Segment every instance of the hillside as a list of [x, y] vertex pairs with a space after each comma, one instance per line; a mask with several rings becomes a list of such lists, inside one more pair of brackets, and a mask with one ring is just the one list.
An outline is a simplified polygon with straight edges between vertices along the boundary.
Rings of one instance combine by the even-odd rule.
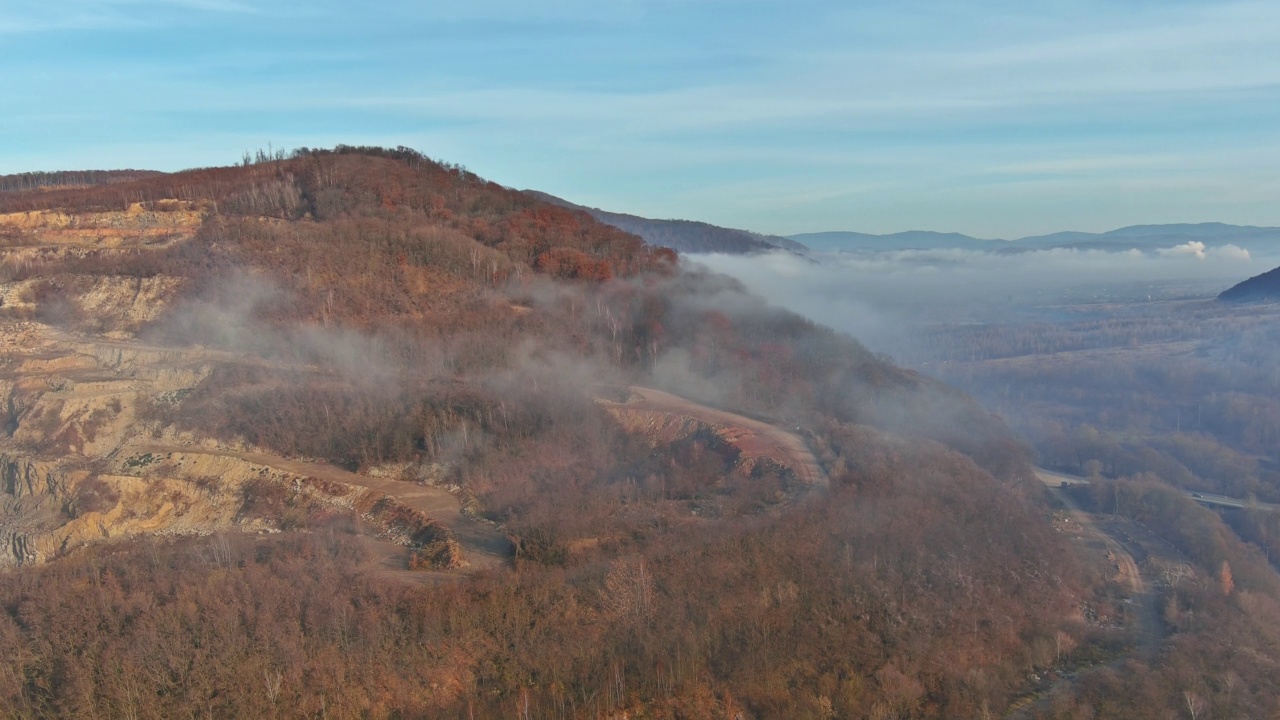
[[1223, 292], [1218, 297], [1219, 301], [1231, 303], [1272, 302], [1280, 301], [1280, 267], [1241, 282]]
[[0, 193], [0, 390], [5, 396], [0, 454], [0, 539], [0, 649], [12, 662], [0, 679], [0, 707], [13, 716], [458, 717], [534, 716], [595, 717], [974, 717], [1011, 707], [1027, 689], [1027, 672], [1060, 663], [1062, 646], [1122, 653], [1130, 631], [1078, 610], [1085, 602], [1118, 613], [1127, 590], [1088, 569], [1096, 559], [1056, 531], [1026, 449], [1001, 422], [959, 392], [875, 356], [852, 339], [765, 304], [731, 279], [683, 266], [676, 254], [576, 211], [543, 202], [409, 150], [338, 147], [237, 167], [201, 169], [88, 187]]
[[701, 222], [682, 220], [659, 220], [580, 206], [548, 194], [535, 191], [524, 192], [548, 203], [586, 212], [600, 222], [636, 235], [653, 245], [670, 248], [683, 253], [709, 253], [748, 254], [781, 249], [804, 253], [808, 248], [793, 239], [759, 234], [744, 230], [724, 228]]

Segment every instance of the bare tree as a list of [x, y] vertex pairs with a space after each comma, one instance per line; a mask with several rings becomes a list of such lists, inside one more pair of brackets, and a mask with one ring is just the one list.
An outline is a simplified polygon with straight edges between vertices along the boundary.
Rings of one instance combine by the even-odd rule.
[[1207, 707], [1207, 702], [1199, 695], [1192, 691], [1188, 690], [1183, 692], [1183, 696], [1189, 712], [1191, 720], [1196, 720], [1199, 716]]
[[646, 620], [653, 613], [654, 595], [652, 579], [643, 560], [619, 559], [613, 562], [605, 580], [603, 601], [606, 611], [617, 620], [628, 616]]
[[283, 675], [280, 671], [264, 670], [264, 679], [268, 699], [273, 706], [277, 703], [283, 679]]

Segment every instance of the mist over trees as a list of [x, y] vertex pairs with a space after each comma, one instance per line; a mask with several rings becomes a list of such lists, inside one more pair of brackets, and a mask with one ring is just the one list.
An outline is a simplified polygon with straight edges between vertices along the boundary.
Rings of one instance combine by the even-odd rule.
[[[1280, 406], [1274, 359], [1280, 346], [1280, 318], [1273, 304], [1231, 305], [1213, 300], [1223, 287], [1248, 274], [1254, 263], [1235, 251], [1217, 254], [1203, 244], [1163, 252], [1032, 251], [1004, 256], [978, 251], [885, 252], [820, 256], [810, 265], [779, 254], [754, 258], [698, 257], [779, 303], [861, 335], [872, 349], [886, 351], [904, 365], [963, 389], [1001, 416], [1035, 450], [1034, 463], [1091, 481], [1064, 493], [1062, 529], [1073, 527], [1075, 506], [1099, 523], [1113, 560], [1129, 554], [1146, 589], [1121, 614], [1127, 624], [1148, 627], [1136, 653], [1075, 678], [1045, 681], [1040, 699], [1022, 714], [1028, 718], [1230, 716], [1274, 713], [1276, 697], [1266, 671], [1280, 658], [1275, 639], [1279, 515], [1269, 503], [1280, 503], [1280, 459], [1275, 452]], [[1238, 498], [1242, 508], [1205, 509], [1196, 503], [1205, 493]]]
[[[1, 309], [7, 323], [43, 323], [63, 332], [152, 348], [198, 348], [198, 383], [144, 402], [137, 411], [148, 432], [334, 464], [349, 470], [456, 488], [468, 514], [500, 526], [515, 551], [506, 568], [405, 586], [372, 570], [366, 519], [355, 512], [300, 512], [292, 488], [250, 484], [254, 512], [282, 514], [274, 535], [137, 540], [68, 550], [47, 564], [0, 575], [0, 643], [15, 661], [0, 683], [0, 702], [13, 714], [302, 716], [596, 717], [623, 712], [663, 717], [967, 717], [1006, 709], [1025, 688], [1026, 671], [1063, 662], [1064, 637], [1085, 656], [1127, 643], [1125, 633], [1078, 620], [1071, 610], [1109, 587], [1052, 528], [1051, 511], [1029, 474], [1031, 453], [1004, 424], [961, 393], [877, 356], [853, 339], [765, 303], [732, 279], [683, 265], [675, 254], [571, 210], [550, 206], [409, 150], [341, 148], [87, 188], [1, 195], [2, 210], [206, 212], [189, 239], [62, 250], [26, 237], [0, 265], [0, 276], [31, 301]], [[784, 462], [742, 462], [743, 450], [706, 422], [661, 443], [620, 424], [603, 403], [641, 383], [795, 429], [830, 480], [828, 489], [804, 484]], [[166, 283], [165, 311], [138, 326], [97, 311], [84, 300], [104, 279]], [[18, 443], [13, 450], [36, 455], [68, 452], [72, 441]], [[5, 425], [31, 424], [22, 395], [15, 389]]]
[[[332, 717], [990, 717], [1016, 711], [1033, 718], [1271, 715], [1280, 710], [1273, 683], [1280, 516], [1259, 505], [1218, 513], [1197, 505], [1187, 491], [1277, 501], [1275, 313], [1266, 307], [1227, 310], [1173, 279], [1148, 303], [1145, 288], [1110, 289], [1103, 301], [970, 308], [957, 301], [902, 328], [822, 273], [809, 289], [843, 324], [878, 328], [866, 345], [751, 293], [752, 284], [710, 271], [572, 209], [550, 205], [409, 149], [344, 148], [263, 154], [247, 163], [87, 187], [0, 193], [0, 211], [69, 212], [115, 221], [116, 213], [201, 213], [189, 236], [163, 234], [65, 249], [19, 227], [0, 262], [0, 279], [16, 301], [0, 308], [8, 328], [48, 327], [65, 337], [107, 339], [109, 352], [191, 350], [192, 386], [138, 402], [139, 427], [154, 435], [331, 464], [355, 473], [453, 489], [468, 516], [499, 530], [512, 550], [502, 566], [480, 572], [442, 571], [421, 547], [409, 555], [419, 583], [381, 572], [378, 532], [360, 511], [305, 506], [296, 486], [252, 482], [237, 501], [274, 530], [69, 546], [49, 563], [0, 573], [0, 645], [13, 661], [0, 678], [0, 706], [15, 715]], [[815, 486], [778, 458], [744, 461], [751, 438], [690, 416], [619, 421], [633, 385], [793, 430], [824, 476]], [[37, 458], [64, 456], [81, 444], [55, 411], [36, 419], [23, 386], [10, 382], [5, 451]], [[106, 282], [163, 287], [163, 310], [138, 323], [87, 301]], [[88, 513], [120, 502], [107, 482], [86, 482], [58, 513]], [[1092, 478], [1075, 490], [1048, 489], [1031, 474], [1034, 463]], [[937, 272], [939, 256], [893, 259], [899, 279]], [[962, 279], [997, 272], [955, 257]], [[872, 350], [893, 336], [899, 365]], [[917, 293], [915, 308], [956, 295]], [[1166, 269], [1180, 258], [1128, 259]]]

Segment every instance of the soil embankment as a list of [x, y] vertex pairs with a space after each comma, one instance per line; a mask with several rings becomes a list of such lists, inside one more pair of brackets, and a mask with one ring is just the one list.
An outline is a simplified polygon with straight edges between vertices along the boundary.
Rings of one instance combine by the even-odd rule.
[[657, 389], [631, 386], [629, 399], [623, 403], [599, 400], [627, 429], [649, 433], [662, 441], [674, 440], [664, 434], [681, 433], [690, 420], [705, 425], [739, 451], [744, 462], [767, 459], [791, 469], [800, 481], [808, 485], [826, 486], [828, 478], [815, 456], [801, 437], [780, 427], [725, 410], [713, 408]]

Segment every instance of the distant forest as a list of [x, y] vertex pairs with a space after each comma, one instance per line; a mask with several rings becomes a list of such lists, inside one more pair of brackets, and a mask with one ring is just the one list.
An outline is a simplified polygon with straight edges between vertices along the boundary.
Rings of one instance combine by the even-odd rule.
[[20, 192], [50, 188], [95, 186], [137, 180], [156, 175], [163, 174], [156, 171], [133, 170], [104, 171], [100, 170], [82, 170], [78, 171], [30, 172], [0, 176], [0, 192]]

